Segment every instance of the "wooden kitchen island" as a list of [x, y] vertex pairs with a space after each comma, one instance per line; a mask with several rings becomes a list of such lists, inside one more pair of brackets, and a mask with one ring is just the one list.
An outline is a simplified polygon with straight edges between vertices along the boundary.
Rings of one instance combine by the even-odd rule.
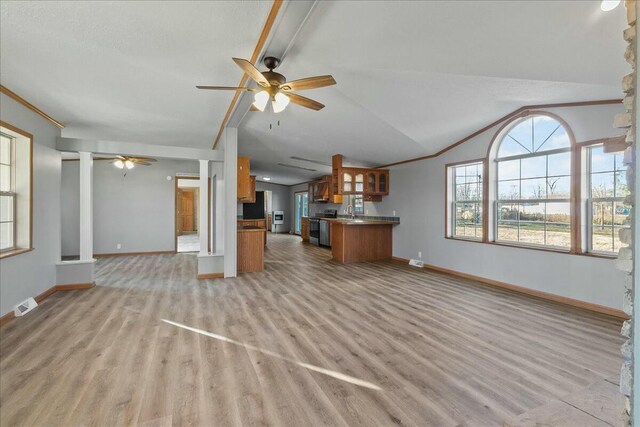
[[392, 226], [398, 223], [383, 221], [364, 221], [342, 220], [334, 220], [332, 223], [332, 254], [335, 261], [342, 263], [360, 262], [365, 261], [386, 260], [392, 258]]

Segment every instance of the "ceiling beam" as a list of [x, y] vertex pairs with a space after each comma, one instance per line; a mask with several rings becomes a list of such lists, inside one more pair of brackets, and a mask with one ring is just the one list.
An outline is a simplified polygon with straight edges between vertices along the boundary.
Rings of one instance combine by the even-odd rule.
[[[270, 33], [283, 2], [283, 0], [274, 0], [266, 21], [255, 47], [252, 55], [249, 60], [253, 64], [255, 64], [263, 48]], [[217, 135], [212, 147], [215, 150], [226, 125], [242, 92], [240, 91], [236, 91], [229, 106], [218, 131]], [[244, 73], [237, 87], [244, 87], [247, 82], [248, 77], [246, 73]]]
[[56, 148], [58, 151], [73, 152], [87, 151], [95, 154], [124, 155], [189, 160], [208, 160], [221, 162], [224, 161], [223, 154], [217, 151], [184, 147], [158, 145], [130, 142], [95, 140], [58, 137], [56, 141]]

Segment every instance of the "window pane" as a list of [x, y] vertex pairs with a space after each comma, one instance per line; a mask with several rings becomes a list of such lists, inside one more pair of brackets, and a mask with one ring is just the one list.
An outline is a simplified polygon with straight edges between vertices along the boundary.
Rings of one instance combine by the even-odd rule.
[[566, 199], [570, 198], [570, 185], [571, 179], [567, 175], [562, 177], [553, 177], [547, 178], [547, 198], [552, 199]]
[[613, 225], [614, 221], [614, 216], [615, 202], [595, 202], [592, 206], [591, 237], [592, 250], [603, 252], [613, 252], [614, 248], [614, 229]]
[[455, 215], [454, 236], [475, 237], [481, 238], [482, 234], [482, 212], [480, 203], [455, 203]]
[[519, 227], [520, 231], [519, 236], [519, 241], [524, 243], [541, 244], [545, 244], [545, 203], [536, 203], [534, 204], [523, 204], [519, 206], [520, 212], [520, 218]]
[[619, 235], [621, 229], [628, 228], [628, 227], [615, 226], [614, 229], [613, 241], [614, 243], [614, 251], [618, 253], [619, 249], [626, 246], [621, 241]]
[[516, 200], [520, 198], [520, 181], [515, 181], [503, 181], [498, 183], [498, 196], [499, 200]]
[[548, 176], [569, 176], [571, 171], [571, 154], [570, 152], [548, 155]]
[[591, 197], [593, 198], [614, 197], [614, 173], [597, 173], [591, 175]]
[[624, 172], [615, 172], [615, 197], [625, 197], [629, 194], [629, 190], [627, 186], [626, 173]]
[[521, 178], [533, 178], [542, 177], [546, 176], [546, 156], [527, 158], [521, 160]]
[[537, 178], [533, 179], [522, 180], [521, 185], [521, 199], [543, 199], [547, 198], [547, 193], [546, 189], [547, 183], [545, 178]]
[[520, 160], [519, 160], [502, 161], [498, 163], [498, 181], [513, 179], [520, 179]]
[[4, 136], [0, 134], [0, 163], [7, 164], [11, 164], [11, 155], [10, 157], [11, 149], [11, 139]]
[[0, 224], [0, 250], [10, 249], [14, 247], [14, 222], [4, 222]]
[[591, 173], [614, 171], [614, 156], [604, 153], [603, 146], [599, 145], [600, 146], [595, 146], [590, 149], [591, 155]]
[[498, 204], [497, 211], [498, 216], [497, 239], [500, 241], [518, 241], [518, 226], [519, 212], [517, 204]]
[[570, 141], [567, 132], [559, 122], [552, 118], [545, 116], [539, 116], [534, 118], [535, 151], [540, 152], [562, 148], [566, 148], [570, 146]]
[[0, 191], [11, 191], [11, 170], [10, 166], [4, 165], [5, 164], [0, 164]]
[[516, 125], [510, 130], [501, 143], [499, 153], [499, 157], [521, 154], [525, 154], [533, 152], [534, 148], [532, 142], [532, 119], [529, 118], [522, 121]]
[[11, 196], [0, 196], [0, 221], [2, 222], [13, 221], [14, 209], [13, 203], [15, 199]]
[[570, 203], [546, 203], [546, 245], [565, 247], [571, 247], [571, 220]]

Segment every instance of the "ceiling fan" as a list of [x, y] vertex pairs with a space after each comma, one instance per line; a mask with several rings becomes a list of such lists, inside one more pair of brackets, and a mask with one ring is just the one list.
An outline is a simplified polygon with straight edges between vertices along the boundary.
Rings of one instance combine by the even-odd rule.
[[273, 70], [279, 65], [280, 60], [274, 57], [266, 57], [263, 62], [269, 71], [260, 72], [248, 59], [232, 58], [235, 63], [252, 79], [258, 84], [258, 88], [216, 86], [195, 86], [199, 89], [214, 90], [229, 90], [255, 92], [254, 101], [252, 107], [260, 111], [264, 111], [270, 99], [274, 113], [282, 112], [287, 106], [291, 102], [316, 111], [325, 108], [323, 104], [308, 98], [298, 95], [292, 92], [318, 88], [336, 84], [335, 79], [330, 75], [310, 77], [287, 82], [285, 76]]
[[125, 156], [119, 155], [113, 158], [107, 159], [104, 160], [111, 160], [115, 167], [122, 169], [132, 169], [136, 165], [141, 165], [148, 166], [157, 161], [156, 159], [152, 158], [145, 157]]

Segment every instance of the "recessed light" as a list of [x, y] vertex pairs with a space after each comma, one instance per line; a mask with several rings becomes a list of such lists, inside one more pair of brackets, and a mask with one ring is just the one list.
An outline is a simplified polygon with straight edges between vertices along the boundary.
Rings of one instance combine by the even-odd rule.
[[272, 179], [269, 177], [263, 177], [261, 178], [265, 181], [269, 181]]
[[606, 12], [615, 9], [621, 2], [621, 0], [602, 0], [600, 8], [601, 8], [601, 10]]

